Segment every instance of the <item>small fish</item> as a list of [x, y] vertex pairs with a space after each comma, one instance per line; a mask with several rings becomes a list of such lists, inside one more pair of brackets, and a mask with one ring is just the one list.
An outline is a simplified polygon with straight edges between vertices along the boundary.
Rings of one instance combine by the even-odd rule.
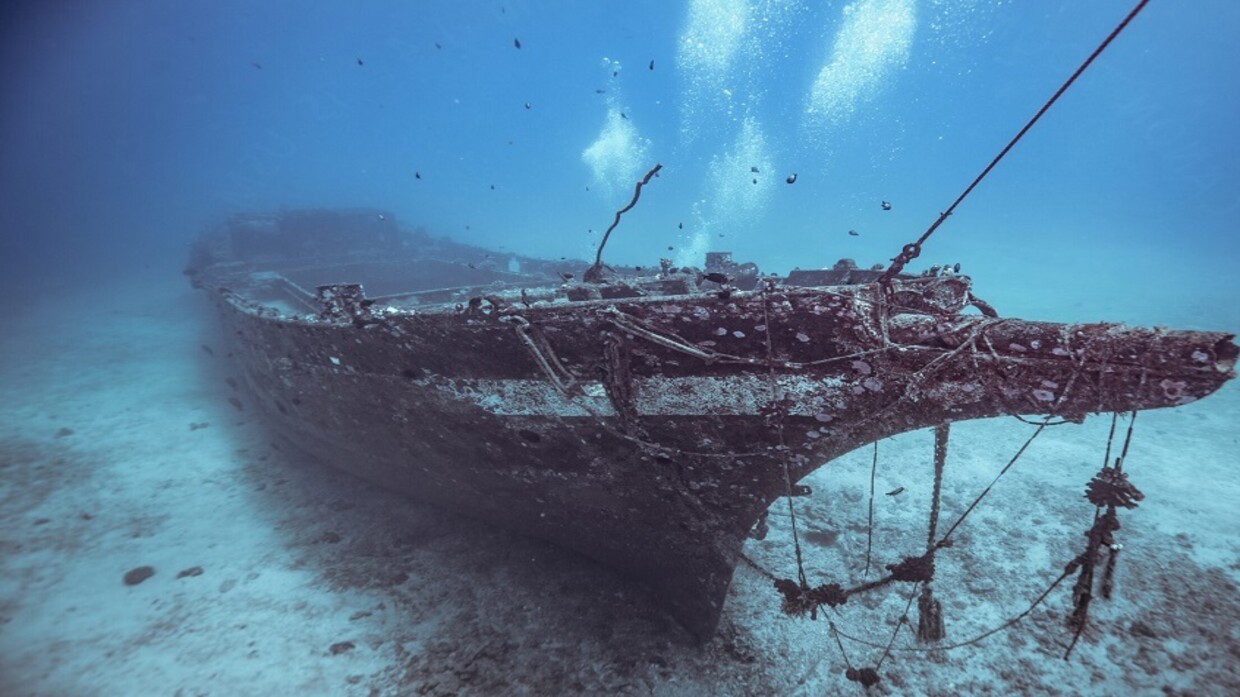
[[386, 219], [385, 215], [381, 214], [378, 214], [378, 220], [381, 221], [385, 221]]
[[667, 248], [668, 251], [673, 251], [674, 249], [674, 247], [670, 245]]
[[756, 166], [751, 166], [750, 172], [753, 173], [759, 173], [760, 169]]
[[513, 43], [515, 48], [517, 49], [521, 49], [522, 45], [519, 39], [519, 38], [514, 37]]
[[797, 173], [791, 173], [786, 179], [786, 184], [794, 184], [797, 180]]
[[892, 206], [890, 202], [884, 200], [881, 202], [881, 206], [882, 210], [887, 211], [891, 210]]
[[755, 186], [758, 182], [759, 181], [755, 178], [754, 179], [753, 177], [752, 182]]
[[618, 71], [613, 71], [612, 73], [612, 77], [614, 78], [618, 76]]
[[434, 45], [436, 49], [442, 49], [442, 46], [440, 42], [434, 42]]
[[954, 273], [959, 273], [961, 269], [961, 264], [958, 262], [954, 264], [952, 268]]
[[906, 489], [903, 487], [899, 487], [885, 494], [888, 496], [894, 496], [898, 495]]
[[849, 235], [854, 237], [859, 236], [859, 233], [855, 230], [851, 229], [847, 231]]
[[251, 66], [255, 68], [256, 69], [263, 69], [263, 67], [261, 63], [255, 62], [251, 62]]
[[476, 266], [472, 263], [468, 263], [467, 266], [468, 268], [472, 269], [476, 269]]
[[620, 115], [622, 119], [627, 120], [629, 120], [628, 119], [627, 115], [623, 112], [620, 112]]
[[642, 267], [640, 266], [635, 266], [635, 271], [639, 272], [642, 271]]
[[496, 188], [494, 184], [491, 184], [490, 187], [491, 190], [495, 190], [495, 188]]
[[595, 91], [596, 94], [605, 94], [607, 90], [600, 88], [596, 88]]
[[524, 108], [528, 110], [532, 108], [532, 104], [529, 102], [525, 102], [524, 104]]
[[655, 66], [655, 62], [654, 59], [651, 59], [648, 66], [649, 70], [653, 71]]
[[716, 272], [708, 272], [703, 275], [703, 279], [709, 281], [719, 284], [724, 284], [730, 282], [731, 278], [722, 273]]
[[422, 178], [420, 174], [420, 171], [415, 171], [415, 179], [419, 180], [423, 179]]
[[561, 272], [559, 274], [564, 281], [569, 281], [574, 278], [574, 274], [565, 272]]
[[678, 223], [678, 229], [684, 230], [683, 229], [684, 227], [683, 222], [679, 222], [681, 223]]
[[239, 411], [244, 411], [244, 406], [242, 402], [236, 397], [229, 397], [228, 401], [233, 407]]
[[363, 66], [364, 64], [362, 59], [358, 58], [356, 60], [358, 66]]
[[214, 356], [214, 352], [211, 347], [205, 344], [200, 345], [200, 347], [203, 351], [209, 355]]

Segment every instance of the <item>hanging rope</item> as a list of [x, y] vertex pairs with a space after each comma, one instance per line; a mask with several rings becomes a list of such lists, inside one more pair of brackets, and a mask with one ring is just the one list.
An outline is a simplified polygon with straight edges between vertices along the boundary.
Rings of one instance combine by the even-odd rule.
[[[932, 564], [934, 554], [937, 549], [936, 541], [937, 527], [940, 512], [942, 485], [950, 433], [950, 423], [940, 425], [935, 428], [934, 473], [934, 481], [928, 530], [926, 553]], [[919, 640], [927, 642], [941, 641], [945, 636], [945, 629], [942, 616], [941, 604], [933, 595], [931, 581], [927, 581], [922, 587], [921, 595], [918, 600], [919, 617], [917, 635]]]
[[873, 517], [874, 513], [875, 485], [876, 472], [878, 459], [878, 441], [876, 440], [873, 445], [873, 457], [870, 478], [869, 507], [867, 529], [867, 538], [866, 561], [864, 574], [863, 578], [868, 579], [872, 560]]
[[[792, 589], [778, 580], [775, 585], [785, 597], [785, 610], [797, 609], [798, 603], [803, 610], [807, 601], [805, 594], [810, 590], [804, 568], [802, 551], [799, 541], [795, 508], [793, 502], [794, 496], [784, 432], [784, 418], [788, 410], [787, 400], [779, 394], [776, 380], [773, 341], [770, 328], [769, 305], [769, 295], [773, 288], [773, 282], [768, 281], [763, 292], [763, 321], [765, 328], [765, 345], [768, 368], [767, 379], [770, 402], [766, 410], [766, 414], [776, 431], [786, 489], [786, 496], [791, 524], [798, 578], [799, 592], [795, 598], [789, 594]], [[816, 618], [817, 603], [813, 603], [808, 609], [812, 615]]]
[[[1102, 549], [1117, 555], [1119, 545], [1114, 542], [1111, 533], [1118, 528], [1118, 522], [1114, 520], [1112, 507], [1135, 507], [1143, 495], [1124, 479], [1124, 485], [1113, 488], [1093, 486], [1100, 480], [1096, 477], [1085, 495], [1099, 506], [1095, 511], [1095, 524], [1087, 534], [1091, 539], [1086, 551], [1067, 564], [1064, 569], [1030, 604], [1025, 610], [993, 628], [960, 642], [932, 647], [893, 647], [890, 641], [883, 644], [852, 635], [833, 627], [837, 642], [841, 636], [862, 645], [884, 650], [884, 657], [893, 652], [921, 652], [956, 649], [978, 643], [1015, 625], [1028, 616], [1067, 578], [1080, 572], [1081, 576], [1074, 591], [1074, 601], [1078, 607], [1068, 622], [1076, 630], [1064, 658], [1069, 657], [1084, 628], [1089, 603], [1092, 599], [1093, 568], [1096, 564], [1096, 556]], [[1103, 468], [1107, 470], [1121, 469], [1132, 437], [1134, 422], [1130, 421], [1123, 448], [1114, 468], [1109, 466], [1115, 432], [1119, 415], [1114, 413], [1108, 436]], [[1105, 598], [1107, 580], [1104, 571], [1103, 590]], [[1114, 555], [1108, 558], [1108, 565], [1113, 567]], [[1107, 513], [1102, 512], [1103, 505], [1107, 507]], [[1131, 416], [1135, 422], [1135, 410]]]
[[1147, 4], [1149, 0], [1140, 0], [1128, 14], [1025, 125], [957, 198], [916, 241], [905, 245], [898, 256], [892, 259], [892, 263], [877, 281], [884, 287], [890, 289], [890, 281], [902, 270], [906, 264], [920, 255], [921, 247], [928, 239], [990, 172], [1108, 46], [1127, 26]]
[[998, 482], [1020, 458], [1027, 449], [1047, 425], [1044, 423], [1039, 425], [1026, 441], [994, 478], [990, 484], [985, 488], [956, 520], [945, 535], [934, 545], [938, 548], [949, 546], [951, 536], [955, 531]]

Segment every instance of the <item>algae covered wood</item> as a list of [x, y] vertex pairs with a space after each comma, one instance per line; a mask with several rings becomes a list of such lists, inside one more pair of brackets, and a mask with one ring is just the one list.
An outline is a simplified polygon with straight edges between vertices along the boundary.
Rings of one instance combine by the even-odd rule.
[[[248, 387], [271, 428], [331, 464], [417, 499], [580, 551], [649, 586], [680, 622], [701, 638], [713, 634], [744, 538], [775, 499], [788, 493], [784, 465], [795, 482], [834, 457], [893, 434], [955, 421], [1009, 414], [1051, 414], [1077, 420], [1089, 413], [1177, 406], [1208, 395], [1233, 376], [1237, 349], [1229, 334], [1026, 321], [965, 312], [974, 301], [967, 276], [896, 277], [889, 291], [854, 266], [848, 285], [794, 286], [791, 280], [750, 274], [752, 291], [718, 283], [696, 269], [662, 268], [651, 276], [613, 276], [604, 284], [564, 283], [556, 264], [521, 258], [497, 259], [485, 250], [400, 232], [386, 213], [328, 211], [239, 218], [208, 233], [189, 272], [197, 285], [211, 289]], [[354, 235], [347, 260], [341, 259], [333, 228], [363, 229], [382, 218], [373, 248]], [[327, 236], [329, 253], [314, 249], [315, 236]], [[284, 255], [279, 240], [298, 240]], [[256, 230], [267, 242], [246, 241]], [[462, 282], [447, 286], [456, 270]]]

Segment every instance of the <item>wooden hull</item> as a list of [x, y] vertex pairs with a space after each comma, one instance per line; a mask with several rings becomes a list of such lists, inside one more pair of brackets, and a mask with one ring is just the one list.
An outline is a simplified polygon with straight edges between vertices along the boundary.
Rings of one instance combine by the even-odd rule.
[[577, 550], [647, 584], [686, 628], [704, 639], [714, 631], [744, 538], [773, 501], [789, 492], [784, 469], [794, 483], [833, 458], [885, 436], [953, 421], [1010, 414], [1048, 414], [1077, 420], [1087, 413], [1175, 406], [1206, 396], [1232, 377], [1237, 350], [1228, 334], [1135, 329], [1106, 324], [1066, 325], [961, 314], [970, 300], [968, 279], [956, 276], [897, 280], [892, 296], [873, 283], [814, 288], [764, 284], [753, 290], [552, 302], [515, 303], [513, 293], [484, 302], [440, 303], [416, 309], [352, 303], [315, 315], [275, 312], [237, 285], [257, 269], [230, 266], [201, 269], [194, 280], [212, 292], [252, 399], [275, 431], [338, 467], [416, 499]]

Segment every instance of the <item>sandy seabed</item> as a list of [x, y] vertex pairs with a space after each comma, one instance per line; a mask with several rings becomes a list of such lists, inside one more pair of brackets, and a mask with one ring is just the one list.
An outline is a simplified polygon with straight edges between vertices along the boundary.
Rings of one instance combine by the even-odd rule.
[[[826, 622], [785, 617], [770, 582], [749, 567], [738, 567], [717, 637], [698, 646], [643, 591], [575, 554], [408, 502], [276, 444], [228, 382], [231, 366], [205, 300], [175, 279], [137, 279], [96, 289], [6, 300], [0, 367], [0, 695], [390, 695], [519, 694], [792, 695], [859, 694]], [[1014, 627], [978, 643], [946, 652], [892, 652], [871, 694], [1240, 695], [1240, 471], [1235, 467], [1240, 430], [1240, 386], [1232, 383], [1206, 401], [1139, 415], [1126, 470], [1147, 496], [1136, 511], [1123, 511], [1115, 599], [1094, 602], [1089, 626], [1068, 662], [1070, 580]], [[1023, 612], [1081, 549], [1094, 511], [1081, 493], [1101, 463], [1110, 418], [1102, 416], [1046, 431], [955, 535], [956, 544], [941, 555], [935, 584], [951, 643], [974, 637]], [[864, 574], [871, 452], [866, 448], [826, 465], [805, 481], [814, 493], [795, 502], [810, 582], [856, 583]], [[933, 437], [923, 430], [881, 442], [873, 544], [876, 569], [924, 546]], [[1026, 439], [1033, 428], [1012, 418], [955, 425], [944, 486], [943, 519], [954, 520]], [[851, 601], [831, 618], [842, 632], [885, 645], [907, 604], [907, 587]], [[795, 575], [786, 505], [773, 506], [768, 537], [748, 543], [746, 554], [781, 577]], [[883, 650], [845, 640], [848, 661], [872, 667]], [[128, 586], [125, 574], [147, 565], [154, 575]], [[894, 646], [917, 646], [903, 630]]]

